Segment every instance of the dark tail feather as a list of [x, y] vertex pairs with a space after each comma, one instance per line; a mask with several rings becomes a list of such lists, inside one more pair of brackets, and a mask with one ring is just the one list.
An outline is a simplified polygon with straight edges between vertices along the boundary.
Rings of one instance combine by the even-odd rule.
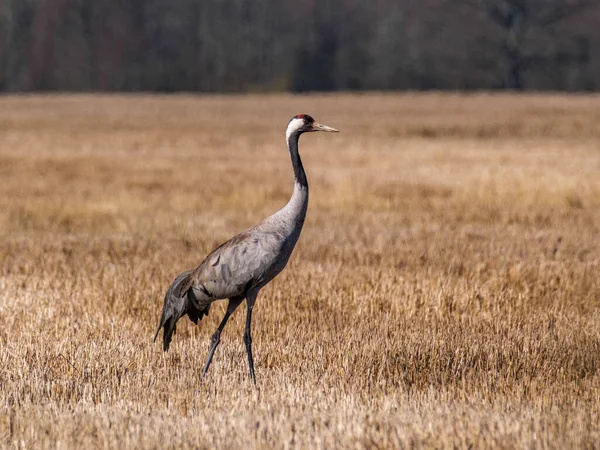
[[187, 292], [181, 292], [182, 286], [186, 284], [191, 273], [191, 271], [183, 273], [176, 278], [167, 291], [165, 297], [164, 304], [159, 326], [154, 337], [155, 342], [162, 327], [164, 328], [163, 343], [164, 351], [168, 351], [172, 336], [176, 331], [176, 323], [181, 317], [187, 313], [191, 320], [197, 324], [198, 318], [208, 314], [208, 307], [203, 310], [199, 310], [196, 302], [191, 302]]
[[163, 343], [163, 347], [164, 351], [168, 351], [170, 343], [172, 339], [172, 335], [176, 333], [176, 323], [178, 319], [174, 318], [172, 315], [167, 318], [161, 318], [161, 323], [156, 333], [154, 339], [154, 343], [158, 335], [160, 329], [164, 327]]

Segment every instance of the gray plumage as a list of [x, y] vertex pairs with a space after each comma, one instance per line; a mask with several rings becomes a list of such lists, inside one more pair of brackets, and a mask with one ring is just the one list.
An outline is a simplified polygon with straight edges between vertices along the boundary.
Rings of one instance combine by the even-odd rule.
[[176, 278], [167, 291], [159, 326], [154, 339], [164, 327], [163, 344], [164, 350], [168, 351], [172, 336], [176, 330], [176, 322], [186, 314], [196, 324], [203, 316], [208, 314], [212, 302], [221, 299], [230, 299], [225, 317], [212, 337], [207, 361], [203, 373], [205, 375], [211, 362], [214, 352], [220, 341], [220, 334], [230, 316], [245, 298], [247, 302], [247, 318], [244, 336], [250, 369], [250, 377], [255, 381], [251, 347], [250, 326], [252, 309], [259, 291], [284, 269], [297, 242], [305, 220], [308, 204], [308, 185], [298, 150], [298, 138], [303, 132], [318, 131], [338, 131], [332, 128], [316, 123], [310, 116], [302, 114], [291, 118], [286, 131], [286, 138], [292, 161], [295, 179], [294, 189], [290, 200], [284, 207], [255, 226], [237, 235], [211, 252], [196, 269], [182, 273]]

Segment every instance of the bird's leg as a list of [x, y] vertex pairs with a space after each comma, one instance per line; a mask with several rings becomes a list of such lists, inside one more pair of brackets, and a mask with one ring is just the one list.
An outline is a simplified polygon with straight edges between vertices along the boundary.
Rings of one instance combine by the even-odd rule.
[[253, 307], [256, 299], [256, 294], [248, 295], [247, 300], [247, 314], [245, 330], [243, 336], [246, 348], [248, 358], [250, 377], [255, 386], [256, 382], [255, 376], [254, 367], [251, 344], [252, 344], [251, 331], [251, 320]]
[[202, 376], [205, 377], [209, 368], [216, 349], [220, 342], [220, 335], [228, 320], [231, 315], [243, 301], [243, 297], [238, 297], [229, 299], [228, 307], [224, 317], [221, 322], [214, 334], [212, 335], [209, 350], [208, 358], [202, 373]]
[[225, 315], [220, 324], [218, 328], [212, 336], [210, 343], [208, 357], [201, 376], [205, 377], [213, 358], [216, 349], [220, 342], [220, 334], [231, 314], [229, 311], [226, 311]]

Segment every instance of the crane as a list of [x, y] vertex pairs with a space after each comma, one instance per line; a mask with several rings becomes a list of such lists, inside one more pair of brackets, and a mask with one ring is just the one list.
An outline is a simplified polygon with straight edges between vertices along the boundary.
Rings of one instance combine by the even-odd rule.
[[235, 236], [212, 251], [198, 267], [178, 275], [166, 292], [160, 323], [155, 335], [154, 342], [163, 327], [163, 350], [167, 352], [178, 320], [187, 314], [190, 320], [196, 324], [208, 313], [212, 303], [217, 300], [228, 299], [227, 310], [215, 333], [211, 337], [207, 359], [201, 376], [206, 376], [216, 349], [220, 342], [220, 336], [228, 320], [241, 303], [246, 299], [247, 313], [243, 338], [248, 359], [250, 379], [256, 384], [252, 350], [251, 325], [252, 313], [259, 291], [284, 269], [298, 240], [306, 217], [309, 195], [307, 179], [298, 150], [298, 143], [301, 133], [318, 131], [339, 132], [334, 128], [318, 123], [309, 114], [300, 114], [291, 118], [286, 129], [286, 138], [294, 173], [294, 187], [290, 200], [284, 207], [255, 226]]

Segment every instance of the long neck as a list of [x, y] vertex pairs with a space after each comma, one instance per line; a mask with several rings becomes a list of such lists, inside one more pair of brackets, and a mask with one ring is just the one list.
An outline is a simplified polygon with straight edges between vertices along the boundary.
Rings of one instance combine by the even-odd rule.
[[287, 138], [288, 147], [290, 152], [291, 160], [294, 172], [294, 189], [291, 197], [288, 203], [283, 210], [285, 215], [288, 219], [288, 224], [292, 226], [291, 233], [296, 234], [296, 239], [299, 234], [304, 222], [308, 206], [308, 184], [306, 176], [298, 150], [298, 145], [299, 133], [291, 133]]
[[292, 164], [294, 172], [295, 184], [295, 190], [298, 186], [308, 191], [308, 184], [306, 176], [300, 156], [298, 151], [298, 147], [299, 133], [292, 133], [287, 139], [288, 147], [290, 152]]

